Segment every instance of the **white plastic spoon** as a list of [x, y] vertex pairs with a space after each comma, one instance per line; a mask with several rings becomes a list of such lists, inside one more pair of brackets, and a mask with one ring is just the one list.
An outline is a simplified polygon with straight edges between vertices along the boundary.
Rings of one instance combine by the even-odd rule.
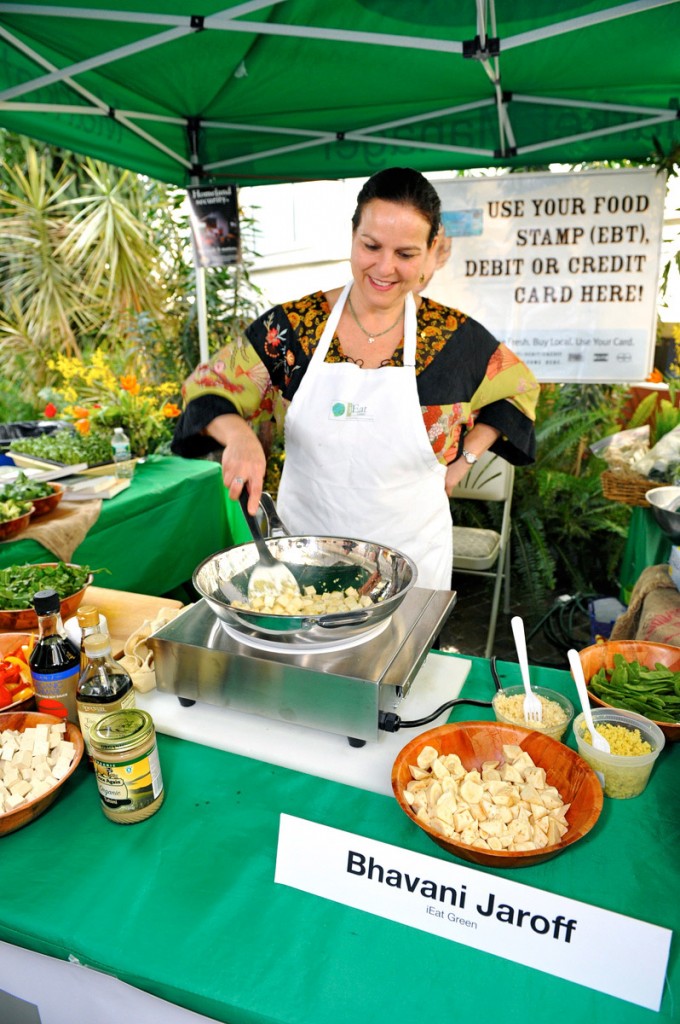
[[592, 716], [583, 668], [577, 651], [571, 648], [567, 654], [572, 674], [578, 693], [586, 723], [590, 731], [591, 739], [591, 745], [596, 749], [609, 754], [611, 751], [609, 742], [596, 731]]

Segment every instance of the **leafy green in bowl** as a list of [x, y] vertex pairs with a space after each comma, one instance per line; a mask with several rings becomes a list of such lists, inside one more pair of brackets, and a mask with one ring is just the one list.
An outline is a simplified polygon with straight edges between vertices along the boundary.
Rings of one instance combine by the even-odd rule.
[[0, 489], [0, 502], [10, 499], [14, 499], [20, 501], [29, 501], [51, 495], [53, 492], [53, 488], [52, 484], [44, 481], [38, 481], [29, 479], [24, 472], [20, 472], [15, 481], [3, 485]]
[[74, 614], [81, 602], [88, 586], [93, 582], [94, 576], [89, 567], [62, 562], [14, 565], [0, 570], [0, 630], [20, 631], [37, 627], [37, 616], [32, 606], [33, 595], [40, 590], [51, 588], [56, 590], [61, 600], [61, 615], [63, 620]]

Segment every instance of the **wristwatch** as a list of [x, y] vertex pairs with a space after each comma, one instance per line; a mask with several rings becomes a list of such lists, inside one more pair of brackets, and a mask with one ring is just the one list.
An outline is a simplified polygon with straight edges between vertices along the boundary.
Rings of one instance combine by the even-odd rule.
[[470, 466], [474, 465], [478, 460], [478, 456], [470, 452], [463, 448], [462, 453], [462, 457]]

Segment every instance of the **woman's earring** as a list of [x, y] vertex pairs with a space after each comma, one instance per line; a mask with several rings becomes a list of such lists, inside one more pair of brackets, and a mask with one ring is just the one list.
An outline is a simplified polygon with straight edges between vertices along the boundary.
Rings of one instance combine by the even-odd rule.
[[423, 284], [425, 280], [425, 276], [422, 272], [419, 279], [419, 283], [422, 285]]

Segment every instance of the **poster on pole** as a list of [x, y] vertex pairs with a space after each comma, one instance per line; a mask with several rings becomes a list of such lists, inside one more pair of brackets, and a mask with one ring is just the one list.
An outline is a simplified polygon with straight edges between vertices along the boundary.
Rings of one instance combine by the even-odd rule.
[[443, 225], [451, 241], [451, 253], [426, 290], [427, 295], [476, 319], [518, 354], [542, 382], [591, 382], [626, 383], [645, 379], [652, 369], [656, 331], [656, 313], [666, 177], [652, 169], [587, 172], [510, 174], [485, 178], [464, 178], [434, 183], [441, 198]]
[[190, 217], [198, 264], [203, 267], [229, 265], [237, 262], [239, 250], [239, 226], [236, 185], [214, 186], [191, 186], [187, 190], [190, 207]]

